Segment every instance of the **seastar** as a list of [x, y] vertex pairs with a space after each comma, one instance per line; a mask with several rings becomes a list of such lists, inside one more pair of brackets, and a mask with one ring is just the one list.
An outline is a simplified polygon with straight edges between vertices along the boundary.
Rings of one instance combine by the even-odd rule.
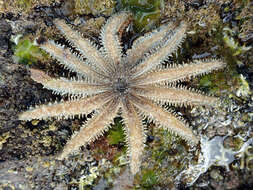
[[182, 21], [177, 28], [173, 23], [167, 24], [135, 40], [131, 48], [124, 53], [120, 40], [124, 30], [129, 24], [131, 20], [131, 15], [125, 11], [114, 15], [108, 19], [101, 32], [99, 46], [87, 38], [83, 38], [81, 34], [73, 29], [63, 21], [58, 19], [54, 21], [55, 25], [75, 49], [75, 53], [51, 40], [41, 43], [40, 47], [56, 59], [66, 68], [73, 72], [77, 73], [77, 77], [72, 79], [62, 78], [56, 79], [39, 70], [31, 69], [31, 78], [35, 81], [42, 84], [46, 88], [60, 95], [69, 95], [69, 100], [32, 107], [19, 115], [19, 120], [46, 119], [53, 117], [65, 119], [73, 117], [76, 115], [85, 115], [95, 111], [93, 118], [89, 120], [81, 127], [80, 131], [75, 133], [67, 143], [58, 158], [63, 159], [84, 145], [88, 144], [96, 139], [109, 129], [110, 125], [118, 114], [123, 118], [124, 128], [128, 149], [128, 156], [130, 163], [130, 167], [132, 174], [136, 174], [140, 168], [142, 155], [144, 150], [145, 138], [145, 127], [142, 122], [145, 117], [152, 121], [158, 126], [171, 132], [181, 137], [191, 144], [197, 144], [199, 140], [193, 133], [189, 126], [183, 119], [178, 117], [173, 111], [163, 108], [162, 105], [167, 104], [176, 106], [199, 105], [214, 105], [218, 102], [218, 98], [204, 95], [198, 91], [177, 84], [175, 83], [225, 67], [225, 63], [219, 60], [198, 60], [188, 64], [166, 66], [162, 66], [173, 52], [177, 50], [186, 36], [187, 25]]

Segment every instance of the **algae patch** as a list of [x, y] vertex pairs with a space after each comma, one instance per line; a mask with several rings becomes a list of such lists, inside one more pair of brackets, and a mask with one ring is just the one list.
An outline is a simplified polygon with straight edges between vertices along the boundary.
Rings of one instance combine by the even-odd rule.
[[128, 10], [133, 13], [134, 21], [134, 26], [137, 31], [149, 30], [152, 27], [158, 22], [161, 16], [161, 11], [163, 8], [164, 4], [162, 0], [148, 0], [144, 1], [134, 0], [118, 0], [118, 9]]
[[47, 56], [44, 52], [29, 39], [29, 37], [25, 37], [19, 40], [18, 40], [16, 45], [14, 48], [14, 59], [18, 62], [26, 65], [29, 64], [29, 65], [33, 63], [37, 62], [37, 60], [41, 60], [46, 56]]

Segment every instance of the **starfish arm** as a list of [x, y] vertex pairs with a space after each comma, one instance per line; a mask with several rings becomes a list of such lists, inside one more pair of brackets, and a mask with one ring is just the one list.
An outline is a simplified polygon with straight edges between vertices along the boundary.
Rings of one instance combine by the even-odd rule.
[[71, 44], [74, 47], [84, 55], [92, 65], [96, 65], [100, 71], [98, 72], [101, 72], [107, 76], [109, 75], [108, 72], [107, 67], [108, 69], [108, 64], [103, 57], [102, 53], [101, 53], [95, 45], [88, 39], [83, 38], [81, 34], [76, 31], [72, 30], [73, 29], [64, 22], [64, 21], [56, 19], [54, 22], [56, 26], [61, 32], [68, 40]]
[[56, 79], [49, 76], [42, 71], [33, 69], [30, 69], [31, 73], [31, 78], [35, 81], [42, 84], [44, 88], [46, 88], [54, 91], [54, 93], [64, 95], [64, 94], [73, 95], [79, 95], [84, 96], [97, 94], [103, 92], [107, 91], [106, 90], [104, 86], [98, 83], [93, 83], [88, 81], [78, 80], [69, 80], [64, 78]]
[[135, 109], [133, 105], [133, 104], [126, 100], [125, 99], [125, 103], [123, 103], [122, 114], [125, 126], [125, 133], [127, 138], [128, 152], [130, 163], [130, 168], [133, 175], [137, 173], [139, 171], [141, 163], [143, 151], [144, 151], [144, 145], [146, 137], [142, 123], [142, 119], [137, 113], [136, 107]]
[[192, 131], [186, 123], [169, 112], [164, 110], [164, 109], [159, 106], [155, 104], [150, 100], [146, 98], [133, 95], [132, 95], [130, 99], [133, 103], [140, 111], [143, 115], [147, 117], [153, 121], [159, 126], [163, 127], [163, 128], [172, 132], [184, 139], [191, 144], [197, 144], [199, 140], [197, 138], [192, 132]]
[[99, 111], [97, 115], [96, 115], [83, 126], [78, 133], [75, 133], [67, 143], [64, 148], [63, 152], [59, 155], [58, 159], [62, 160], [63, 159], [69, 154], [79, 149], [79, 147], [87, 144], [97, 139], [99, 136], [103, 135], [103, 133], [109, 129], [109, 124], [112, 123], [114, 118], [117, 114], [119, 107], [119, 102], [117, 99], [113, 99], [113, 100], [107, 103], [102, 107], [101, 111]]
[[99, 80], [102, 77], [104, 77], [102, 73], [99, 73], [96, 68], [92, 68], [90, 64], [89, 66], [88, 63], [83, 61], [83, 60], [69, 50], [69, 49], [54, 43], [54, 41], [51, 41], [51, 40], [44, 43], [40, 44], [40, 48], [41, 48], [47, 52], [54, 58], [58, 60], [60, 64], [65, 66], [68, 69], [73, 72], [75, 72], [83, 76], [87, 76], [91, 78], [91, 77], [95, 79], [95, 80]]
[[187, 105], [191, 106], [195, 105], [199, 106], [204, 105], [211, 105], [209, 106], [215, 105], [218, 103], [219, 99], [215, 97], [207, 96], [204, 95], [199, 92], [193, 89], [186, 89], [188, 88], [181, 86], [177, 86], [167, 87], [161, 86], [147, 85], [145, 86], [139, 86], [141, 87], [135, 89], [135, 93], [139, 95], [140, 96], [146, 97], [158, 103], [168, 103], [175, 106], [187, 106]]
[[145, 57], [143, 61], [133, 70], [133, 77], [131, 78], [135, 78], [142, 75], [146, 73], [164, 61], [180, 46], [182, 42], [186, 35], [186, 29], [187, 27], [185, 23], [183, 21], [178, 28], [177, 27], [174, 33], [173, 33], [169, 39], [164, 42], [160, 48], [154, 49], [153, 49], [151, 53]]
[[166, 40], [167, 37], [169, 37], [172, 30], [173, 29], [174, 29], [172, 21], [171, 23], [162, 26], [156, 30], [146, 34], [143, 36], [136, 39], [133, 44], [131, 48], [126, 52], [127, 56], [125, 57], [128, 63], [128, 66], [131, 68], [138, 63], [141, 59], [147, 53], [152, 49], [159, 47], [159, 44], [161, 44], [161, 42]]
[[122, 33], [122, 30], [129, 24], [130, 18], [130, 14], [126, 12], [122, 12], [122, 13], [114, 15], [115, 16], [110, 17], [102, 29], [102, 31], [100, 37], [106, 57], [112, 65], [113, 69], [115, 69], [117, 65], [121, 62], [122, 52], [119, 36], [118, 34]]
[[176, 66], [173, 66], [169, 68], [161, 69], [157, 71], [152, 71], [146, 74], [135, 79], [133, 82], [136, 85], [144, 85], [158, 83], [166, 82], [167, 83], [172, 83], [178, 81], [182, 81], [200, 75], [206, 74], [212, 72], [212, 71], [221, 69], [225, 67], [226, 65], [225, 63], [219, 60], [207, 60], [203, 61], [199, 60], [195, 60], [195, 61], [189, 64], [180, 65]]
[[103, 93], [91, 97], [77, 100], [66, 101], [64, 102], [49, 103], [48, 105], [44, 105], [36, 106], [35, 108], [31, 107], [29, 110], [24, 112], [19, 115], [19, 120], [26, 120], [28, 121], [34, 119], [47, 119], [51, 117], [64, 118], [71, 118], [75, 116], [76, 115], [82, 115], [91, 113], [94, 110], [100, 107], [106, 102], [108, 101], [112, 94], [108, 93]]

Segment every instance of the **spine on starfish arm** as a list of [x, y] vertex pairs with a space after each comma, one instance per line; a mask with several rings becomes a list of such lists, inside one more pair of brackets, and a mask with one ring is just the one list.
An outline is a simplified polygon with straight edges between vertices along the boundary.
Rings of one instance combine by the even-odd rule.
[[58, 157], [59, 161], [67, 157], [67, 155], [76, 151], [82, 146], [87, 144], [95, 140], [100, 136], [104, 134], [109, 128], [109, 124], [114, 122], [113, 121], [114, 117], [116, 117], [119, 109], [119, 103], [118, 99], [112, 99], [114, 100], [108, 102], [103, 105], [103, 109], [99, 110], [97, 114], [92, 119], [88, 120], [86, 124], [83, 125], [83, 126], [78, 133], [74, 133], [70, 140], [69, 140], [65, 146], [63, 151]]
[[130, 18], [130, 14], [127, 12], [122, 12], [119, 14], [117, 14], [108, 19], [107, 23], [103, 26], [100, 37], [100, 40], [103, 46], [103, 52], [108, 60], [112, 65], [111, 66], [115, 69], [117, 64], [121, 63], [122, 53], [122, 49], [120, 41], [121, 35], [123, 33], [123, 29], [128, 25], [131, 20]]
[[103, 74], [108, 77], [109, 72], [107, 68], [108, 68], [108, 64], [103, 57], [103, 55], [101, 51], [99, 51], [97, 45], [93, 42], [88, 39], [82, 37], [82, 35], [78, 32], [74, 30], [63, 21], [58, 19], [57, 18], [54, 22], [56, 26], [61, 32], [72, 46], [76, 48], [88, 61], [91, 65], [95, 65], [97, 66], [97, 70], [98, 72]]
[[52, 90], [56, 94], [60, 94], [62, 95], [67, 94], [71, 96], [76, 96], [85, 97], [89, 95], [92, 95], [104, 92], [106, 91], [106, 88], [102, 85], [92, 82], [91, 83], [88, 79], [86, 80], [77, 80], [73, 79], [69, 80], [65, 78], [56, 79], [49, 76], [45, 73], [42, 71], [34, 69], [30, 69], [31, 73], [31, 78], [35, 81], [42, 84], [44, 88], [46, 88]]
[[94, 110], [100, 107], [105, 103], [109, 101], [109, 100], [112, 95], [111, 93], [103, 93], [85, 99], [81, 99], [66, 101], [51, 103], [46, 104], [48, 105], [43, 105], [32, 107], [28, 110], [24, 112], [19, 115], [19, 120], [24, 120], [28, 121], [34, 119], [47, 119], [53, 117], [55, 117], [59, 119], [62, 118], [69, 119], [67, 118], [72, 118], [76, 115], [83, 115], [91, 113]]
[[153, 69], [154, 68], [168, 59], [168, 57], [178, 49], [181, 45], [186, 35], [187, 24], [185, 22], [181, 22], [180, 26], [179, 27], [175, 29], [175, 31], [165, 42], [161, 43], [161, 45], [153, 49], [152, 50], [147, 56], [145, 56], [144, 60], [134, 68], [133, 73], [133, 79], [137, 78]]
[[186, 140], [189, 144], [194, 145], [198, 143], [199, 139], [193, 134], [191, 128], [190, 130], [189, 126], [182, 118], [178, 117], [170, 111], [165, 110], [159, 106], [155, 104], [150, 100], [146, 98], [143, 97], [141, 98], [135, 95], [132, 95], [131, 100], [133, 103], [138, 109], [142, 115], [150, 119], [150, 121], [156, 122], [155, 123], [155, 124], [177, 135]]
[[135, 88], [135, 93], [139, 95], [150, 99], [161, 105], [165, 103], [175, 106], [201, 106], [206, 105], [213, 106], [217, 105], [218, 102], [219, 104], [219, 99], [215, 97], [209, 96], [204, 95], [204, 93], [194, 89], [188, 88], [184, 86], [178, 85], [161, 86], [149, 85], [145, 85], [143, 86], [138, 87], [140, 88]]
[[182, 81], [193, 78], [193, 77], [203, 75], [211, 72], [217, 70], [222, 69], [227, 65], [223, 61], [214, 59], [209, 59], [211, 60], [196, 60], [191, 63], [187, 64], [179, 65], [174, 65], [170, 66], [167, 68], [160, 68], [162, 69], [156, 71], [152, 71], [139, 77], [132, 81], [134, 85], [144, 85], [160, 83], [162, 84], [166, 83], [166, 84], [175, 82]]
[[132, 47], [128, 50], [127, 51], [125, 59], [127, 60], [128, 66], [130, 68], [131, 68], [137, 64], [142, 58], [145, 54], [146, 54], [152, 49], [159, 48], [159, 47], [161, 43], [166, 41], [173, 33], [173, 29], [175, 28], [174, 23], [170, 23], [164, 26], [162, 26], [155, 31], [153, 31], [144, 35], [145, 36], [140, 37], [134, 41]]
[[145, 129], [142, 124], [142, 117], [137, 113], [137, 109], [133, 106], [133, 104], [126, 100], [125, 99], [125, 103], [123, 105], [123, 110], [122, 114], [123, 118], [123, 122], [125, 126], [124, 131], [126, 135], [126, 144], [128, 145], [128, 149], [127, 151], [129, 158], [130, 163], [130, 167], [132, 174], [136, 174], [139, 170], [141, 165], [143, 150], [144, 152], [145, 141], [146, 137], [145, 133]]
[[100, 73], [98, 69], [92, 65], [87, 61], [84, 61], [82, 56], [77, 54], [78, 53], [73, 52], [67, 48], [66, 48], [62, 45], [56, 44], [54, 41], [50, 40], [39, 44], [40, 48], [47, 52], [54, 58], [60, 62], [58, 63], [64, 66], [64, 67], [73, 72], [76, 72], [82, 76], [91, 77], [97, 80], [101, 80], [100, 77], [104, 77], [103, 73]]

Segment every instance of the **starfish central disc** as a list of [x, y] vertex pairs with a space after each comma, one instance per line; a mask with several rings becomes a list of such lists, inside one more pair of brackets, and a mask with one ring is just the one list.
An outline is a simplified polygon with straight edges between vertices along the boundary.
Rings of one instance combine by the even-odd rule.
[[113, 87], [115, 92], [122, 94], [126, 93], [127, 89], [128, 89], [128, 85], [125, 79], [123, 78], [118, 78], [114, 84]]

